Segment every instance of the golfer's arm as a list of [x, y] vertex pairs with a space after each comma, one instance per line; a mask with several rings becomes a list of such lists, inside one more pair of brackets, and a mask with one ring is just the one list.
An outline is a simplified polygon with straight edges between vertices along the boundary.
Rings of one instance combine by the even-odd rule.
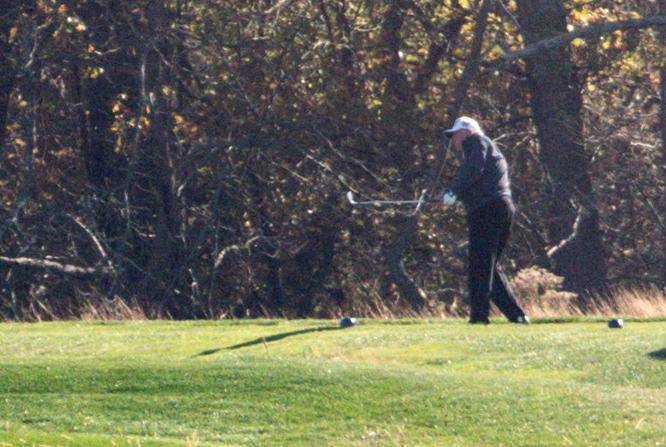
[[456, 196], [461, 197], [474, 185], [479, 181], [483, 173], [486, 155], [486, 149], [477, 138], [470, 140], [466, 140], [463, 144], [463, 149], [465, 156], [464, 160], [459, 168], [456, 181], [452, 189]]

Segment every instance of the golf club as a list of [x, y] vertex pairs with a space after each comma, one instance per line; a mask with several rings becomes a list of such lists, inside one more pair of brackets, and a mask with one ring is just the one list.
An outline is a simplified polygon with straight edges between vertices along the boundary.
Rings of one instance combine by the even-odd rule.
[[351, 205], [378, 205], [376, 206], [385, 205], [415, 205], [423, 202], [423, 198], [415, 200], [378, 200], [356, 201], [352, 191], [348, 191], [347, 198]]

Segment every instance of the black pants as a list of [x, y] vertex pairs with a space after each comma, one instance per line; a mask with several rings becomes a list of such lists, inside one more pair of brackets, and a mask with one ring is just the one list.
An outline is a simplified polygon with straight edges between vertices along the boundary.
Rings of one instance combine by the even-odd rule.
[[488, 320], [491, 299], [508, 319], [515, 322], [519, 317], [524, 316], [524, 312], [519, 306], [498, 261], [509, 238], [513, 219], [515, 212], [515, 208], [510, 198], [506, 197], [493, 201], [468, 215], [469, 231], [469, 256], [468, 281], [471, 309], [470, 322], [484, 322]]

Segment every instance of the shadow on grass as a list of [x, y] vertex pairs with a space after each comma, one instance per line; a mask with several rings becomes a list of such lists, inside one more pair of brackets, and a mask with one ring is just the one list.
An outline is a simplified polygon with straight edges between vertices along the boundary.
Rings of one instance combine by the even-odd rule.
[[666, 360], [666, 348], [659, 350], [648, 353], [648, 356], [654, 359], [661, 360]]
[[195, 356], [206, 356], [214, 354], [224, 349], [229, 350], [234, 350], [259, 344], [266, 344], [272, 342], [278, 341], [291, 336], [300, 335], [308, 333], [344, 329], [342, 327], [324, 326], [312, 328], [304, 329], [280, 333], [255, 339], [250, 341], [222, 348], [212, 349], [203, 351]]

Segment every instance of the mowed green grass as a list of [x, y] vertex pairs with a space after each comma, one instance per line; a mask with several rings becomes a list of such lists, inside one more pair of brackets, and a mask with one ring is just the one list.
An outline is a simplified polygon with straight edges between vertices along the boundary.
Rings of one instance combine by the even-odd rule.
[[498, 322], [486, 327], [470, 326], [461, 321], [365, 321], [351, 329], [335, 329], [336, 321], [303, 321], [0, 324], [0, 446], [26, 445], [109, 446], [232, 445], [247, 446], [315, 446], [578, 445], [666, 445], [666, 322], [628, 322], [623, 330], [610, 330], [599, 320], [517, 326]]

